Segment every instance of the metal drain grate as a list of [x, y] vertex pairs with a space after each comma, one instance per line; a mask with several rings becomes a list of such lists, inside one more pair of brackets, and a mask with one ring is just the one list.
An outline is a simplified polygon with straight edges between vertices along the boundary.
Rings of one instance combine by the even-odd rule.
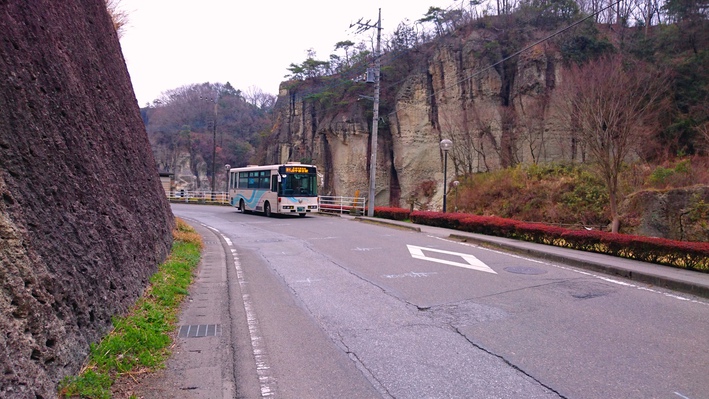
[[214, 336], [221, 336], [222, 329], [220, 324], [208, 324], [204, 325], [184, 325], [180, 327], [178, 334], [178, 338], [196, 338]]

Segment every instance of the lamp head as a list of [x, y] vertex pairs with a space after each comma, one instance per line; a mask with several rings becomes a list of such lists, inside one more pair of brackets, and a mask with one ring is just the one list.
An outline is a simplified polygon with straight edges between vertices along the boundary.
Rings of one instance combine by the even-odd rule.
[[444, 139], [440, 141], [440, 149], [444, 151], [445, 152], [447, 152], [452, 149], [453, 145], [452, 141], [448, 139]]

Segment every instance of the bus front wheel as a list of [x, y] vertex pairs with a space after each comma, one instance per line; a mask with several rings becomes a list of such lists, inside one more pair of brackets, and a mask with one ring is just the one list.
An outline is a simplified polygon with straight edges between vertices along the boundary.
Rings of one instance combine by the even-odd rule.
[[272, 215], [270, 204], [269, 202], [266, 202], [264, 206], [264, 213], [266, 217], [271, 217]]
[[238, 208], [242, 213], [246, 213], [245, 206], [243, 199], [239, 201], [239, 208]]

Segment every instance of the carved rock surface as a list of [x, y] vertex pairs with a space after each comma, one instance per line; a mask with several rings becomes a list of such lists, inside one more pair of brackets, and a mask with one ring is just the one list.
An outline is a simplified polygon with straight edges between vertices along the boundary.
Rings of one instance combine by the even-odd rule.
[[709, 211], [709, 186], [704, 185], [666, 190], [646, 190], [635, 193], [627, 197], [620, 207], [619, 211], [623, 217], [621, 226], [624, 233], [665, 238], [676, 240], [703, 241], [709, 241], [709, 231], [707, 215]]
[[111, 329], [111, 316], [123, 313], [143, 291], [151, 275], [170, 252], [173, 217], [162, 188], [117, 37], [103, 0], [0, 0], [0, 333], [0, 398], [56, 398], [58, 380], [79, 370], [93, 342]]
[[[417, 197], [417, 202], [429, 209], [442, 209], [445, 154], [438, 147], [442, 139], [451, 139], [455, 147], [449, 152], [446, 176], [449, 184], [461, 174], [491, 171], [517, 164], [540, 163], [573, 159], [572, 140], [554, 115], [555, 87], [562, 77], [561, 54], [555, 47], [539, 45], [504, 68], [487, 68], [502, 57], [491, 53], [486, 43], [500, 34], [493, 29], [483, 29], [435, 43], [432, 51], [411, 51], [412, 67], [405, 76], [384, 75], [384, 90], [380, 103], [377, 147], [376, 184], [376, 206], [408, 206], [409, 198]], [[267, 151], [267, 163], [279, 163], [304, 159], [317, 165], [326, 176], [323, 192], [351, 197], [356, 192], [367, 193], [371, 158], [369, 134], [372, 129], [372, 103], [354, 95], [371, 94], [372, 87], [359, 87], [342, 97], [318, 103], [316, 94], [328, 93], [336, 85], [329, 81], [316, 79], [306, 82], [283, 82], [275, 108], [277, 120]], [[435, 192], [429, 197], [419, 195], [423, 187], [435, 183]], [[384, 57], [384, 65], [392, 64]]]

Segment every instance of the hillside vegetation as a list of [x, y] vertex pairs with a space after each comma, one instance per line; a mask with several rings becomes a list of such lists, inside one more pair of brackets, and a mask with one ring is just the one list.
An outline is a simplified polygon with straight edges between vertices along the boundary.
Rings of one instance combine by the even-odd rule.
[[[458, 188], [452, 188], [448, 195], [449, 211], [465, 212], [479, 215], [504, 217], [521, 221], [538, 222], [573, 228], [590, 228], [606, 230], [610, 222], [607, 206], [607, 192], [602, 182], [588, 165], [576, 164], [555, 164], [522, 166], [486, 173], [472, 174], [461, 180]], [[684, 187], [709, 184], [709, 164], [706, 158], [684, 158], [658, 166], [637, 163], [628, 166], [623, 170], [622, 191], [624, 198], [633, 198], [640, 193], [664, 193]], [[709, 241], [709, 202], [700, 197], [689, 198], [689, 206], [684, 211], [687, 215], [684, 237], [675, 237], [700, 241]], [[640, 234], [637, 215], [648, 210], [634, 209], [632, 201], [627, 201], [621, 220], [621, 232]]]

